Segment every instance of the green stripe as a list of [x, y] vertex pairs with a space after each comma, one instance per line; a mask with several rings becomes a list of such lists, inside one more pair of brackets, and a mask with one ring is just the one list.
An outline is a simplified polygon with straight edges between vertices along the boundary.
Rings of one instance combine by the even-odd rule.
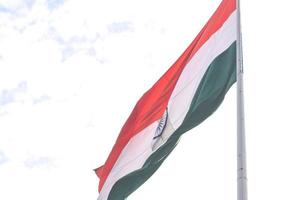
[[216, 58], [209, 67], [200, 83], [194, 96], [188, 112], [182, 124], [172, 135], [164, 145], [163, 145], [149, 157], [141, 169], [135, 171], [123, 177], [115, 183], [109, 195], [108, 200], [123, 200], [145, 182], [160, 166], [169, 155], [175, 147], [181, 135], [191, 129], [198, 125], [213, 113], [220, 105], [229, 89], [236, 80], [236, 41], [231, 46]]
[[194, 96], [188, 112], [181, 126], [176, 130], [176, 134], [181, 134], [193, 128], [198, 125], [202, 122], [214, 112], [219, 106], [222, 102], [227, 92], [232, 85], [236, 80], [236, 41], [230, 47], [213, 61], [209, 67], [200, 83]]

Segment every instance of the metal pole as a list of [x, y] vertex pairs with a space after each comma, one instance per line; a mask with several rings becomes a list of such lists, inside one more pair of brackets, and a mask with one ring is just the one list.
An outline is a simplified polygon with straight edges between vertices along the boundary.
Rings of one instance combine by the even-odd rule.
[[237, 55], [236, 53], [237, 59], [237, 200], [247, 200], [247, 184], [246, 161], [246, 156], [245, 135], [245, 131], [244, 108], [244, 99], [243, 76], [243, 63], [242, 40], [241, 28], [240, 9], [240, 1], [236, 0], [237, 12]]

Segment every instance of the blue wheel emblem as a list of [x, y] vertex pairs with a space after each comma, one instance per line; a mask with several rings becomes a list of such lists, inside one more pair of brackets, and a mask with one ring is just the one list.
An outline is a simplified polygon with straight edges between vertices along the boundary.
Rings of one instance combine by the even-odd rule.
[[168, 111], [167, 108], [163, 115], [159, 121], [158, 126], [155, 132], [155, 134], [153, 138], [154, 139], [156, 139], [161, 136], [166, 126], [167, 122], [168, 115]]

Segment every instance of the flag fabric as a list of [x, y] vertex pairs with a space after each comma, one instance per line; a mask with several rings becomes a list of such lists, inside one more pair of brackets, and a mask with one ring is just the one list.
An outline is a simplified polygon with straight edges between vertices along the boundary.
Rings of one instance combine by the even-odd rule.
[[95, 170], [97, 175], [100, 179], [98, 200], [123, 200], [147, 180], [160, 166], [176, 146], [182, 134], [196, 126], [202, 122], [216, 110], [223, 100], [225, 95], [231, 86], [236, 80], [236, 51], [237, 29], [237, 19], [236, 0], [223, 0], [213, 15], [193, 41], [173, 65], [167, 71], [139, 100], [123, 127], [104, 165]]

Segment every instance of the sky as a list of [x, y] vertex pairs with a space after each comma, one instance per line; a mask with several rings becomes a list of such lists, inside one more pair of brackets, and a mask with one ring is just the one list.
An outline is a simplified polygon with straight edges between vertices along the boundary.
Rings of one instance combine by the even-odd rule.
[[[174, 62], [198, 33], [220, 3], [220, 0], [187, 0], [183, 1], [159, 0], [146, 1], [142, 0], [0, 0], [0, 199], [10, 200], [23, 199], [37, 200], [70, 199], [74, 200], [89, 199], [97, 199], [98, 179], [92, 170], [104, 163], [121, 128], [137, 101]], [[265, 200], [300, 199], [299, 187], [300, 173], [300, 129], [298, 125], [300, 109], [299, 48], [300, 43], [299, 10], [300, 4], [297, 0], [275, 1], [241, 0], [245, 82], [245, 102], [249, 199]], [[236, 89], [235, 84], [227, 94], [223, 103], [215, 113], [199, 126], [183, 136], [178, 146], [155, 174], [141, 187], [127, 199], [131, 200], [170, 199], [177, 200], [181, 199], [231, 200], [236, 198]]]

